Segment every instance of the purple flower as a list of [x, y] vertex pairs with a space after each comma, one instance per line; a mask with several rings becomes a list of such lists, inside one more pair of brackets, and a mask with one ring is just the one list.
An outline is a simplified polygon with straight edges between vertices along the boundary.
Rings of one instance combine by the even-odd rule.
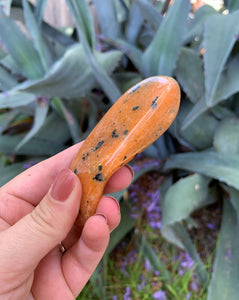
[[206, 223], [206, 225], [209, 229], [214, 230], [215, 229], [215, 225], [211, 223]]
[[191, 258], [188, 253], [186, 253], [184, 259], [181, 261], [180, 266], [184, 268], [189, 270], [190, 269], [193, 267], [194, 263], [194, 262]]
[[146, 270], [149, 271], [151, 271], [151, 265], [148, 259], [145, 259], [145, 265], [144, 265]]
[[187, 300], [191, 298], [191, 294], [192, 293], [188, 292], [186, 298]]
[[29, 161], [31, 162], [24, 163], [22, 167], [23, 167], [24, 170], [29, 168], [36, 164], [38, 162], [33, 161]]
[[112, 300], [117, 300], [117, 295], [113, 295], [112, 298]]
[[158, 300], [167, 300], [166, 294], [167, 293], [161, 290], [158, 291], [153, 294], [153, 299]]
[[130, 288], [128, 285], [126, 288], [126, 291], [124, 295], [124, 300], [131, 300], [130, 293]]
[[121, 268], [121, 270], [124, 274], [125, 276], [129, 276], [128, 271], [126, 269], [128, 265], [133, 263], [135, 262], [137, 258], [137, 257], [136, 253], [137, 254], [136, 250], [133, 250], [131, 251], [126, 255], [124, 260], [122, 264], [120, 270]]
[[192, 281], [190, 285], [191, 289], [194, 291], [198, 291], [198, 286], [196, 282]]

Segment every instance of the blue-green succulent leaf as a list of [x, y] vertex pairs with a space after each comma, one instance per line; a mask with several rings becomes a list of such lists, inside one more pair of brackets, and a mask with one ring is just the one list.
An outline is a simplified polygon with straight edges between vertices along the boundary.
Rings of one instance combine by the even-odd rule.
[[206, 50], [204, 55], [205, 77], [206, 98], [206, 102], [208, 106], [214, 106], [216, 101], [215, 99], [215, 95], [219, 86], [221, 76], [227, 60], [236, 41], [237, 35], [239, 31], [239, 25], [238, 21], [239, 17], [239, 11], [234, 12], [234, 13], [226, 15], [221, 14], [212, 16], [206, 20], [205, 24], [204, 39], [204, 46]]
[[34, 46], [38, 53], [43, 67], [45, 72], [49, 69], [49, 65], [47, 60], [46, 49], [42, 36], [39, 25], [31, 9], [28, 1], [27, 0], [23, 0], [24, 16], [25, 21], [27, 28], [31, 35], [33, 42]]
[[117, 17], [116, 10], [114, 3], [114, 1], [110, 0], [93, 0], [96, 10], [102, 33], [106, 38], [113, 38], [111, 39], [119, 38], [120, 36], [121, 31], [120, 24]]
[[25, 136], [17, 146], [16, 148], [16, 152], [25, 144], [30, 140], [32, 139], [32, 137], [36, 135], [36, 134], [40, 129], [44, 123], [46, 119], [48, 111], [49, 105], [48, 100], [43, 99], [37, 101], [36, 104], [35, 112], [34, 121], [33, 125], [31, 129]]
[[176, 66], [176, 62], [179, 54], [183, 39], [183, 35], [190, 6], [190, 0], [178, 0], [173, 3], [170, 7], [151, 43], [143, 55], [142, 66], [142, 71], [145, 76], [151, 76], [160, 74], [165, 75], [171, 76]]
[[182, 47], [181, 52], [178, 59], [177, 66], [175, 73], [176, 77], [185, 92], [189, 98], [191, 102], [195, 103], [201, 99], [204, 94], [204, 75], [203, 62], [198, 53], [194, 50], [186, 47]]
[[2, 93], [0, 93], [0, 108], [12, 108], [25, 105], [32, 103], [36, 99], [36, 95], [30, 93], [17, 91], [16, 89], [11, 89], [13, 90], [6, 91]]
[[0, 38], [3, 44], [15, 62], [21, 72], [25, 76], [31, 79], [35, 79], [40, 77], [44, 74], [44, 70], [37, 52], [33, 46], [31, 42], [20, 29], [16, 23], [9, 17], [8, 17], [0, 10]]
[[232, 155], [228, 156], [227, 154], [223, 153], [216, 152], [211, 150], [205, 150], [207, 151], [185, 153], [177, 154], [171, 156], [167, 161], [165, 165], [165, 170], [177, 169], [181, 169], [189, 171], [198, 173], [206, 176], [214, 178], [235, 188], [239, 190], [239, 155]]
[[16, 85], [18, 84], [17, 80], [4, 68], [0, 65], [0, 91], [6, 91], [12, 88]]
[[238, 280], [239, 272], [238, 266], [239, 262], [239, 239], [237, 238], [239, 229], [239, 209], [238, 204], [239, 194], [238, 190], [228, 187], [224, 187], [229, 195], [228, 197], [224, 199], [223, 216], [222, 222], [220, 230], [219, 237], [216, 249], [216, 255], [213, 267], [212, 278], [210, 284], [209, 284], [207, 300], [212, 300], [216, 299], [225, 300], [229, 299], [232, 300], [238, 300], [238, 294], [239, 284]]

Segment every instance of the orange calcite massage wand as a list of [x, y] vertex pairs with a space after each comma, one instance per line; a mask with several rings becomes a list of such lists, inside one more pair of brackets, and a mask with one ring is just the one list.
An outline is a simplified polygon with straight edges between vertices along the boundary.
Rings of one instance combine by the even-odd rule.
[[135, 155], [141, 152], [163, 134], [173, 122], [178, 112], [180, 101], [180, 90], [178, 84], [173, 78], [164, 76], [156, 76], [145, 79], [131, 88], [121, 96], [118, 100], [108, 111], [96, 126], [82, 145], [79, 151], [73, 160], [70, 169], [75, 172], [81, 181], [83, 190], [80, 209], [78, 217], [76, 221], [76, 225], [82, 228], [86, 220], [91, 216], [95, 214], [98, 203], [103, 194], [105, 185], [112, 174], [135, 157]]

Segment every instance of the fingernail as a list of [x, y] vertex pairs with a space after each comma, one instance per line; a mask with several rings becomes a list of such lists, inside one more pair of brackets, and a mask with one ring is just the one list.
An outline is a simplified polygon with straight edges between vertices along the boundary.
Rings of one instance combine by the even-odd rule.
[[64, 169], [58, 173], [52, 186], [52, 188], [50, 194], [51, 196], [54, 200], [62, 202], [67, 200], [73, 189], [74, 185], [74, 176], [70, 170], [66, 169]]
[[113, 200], [113, 201], [117, 207], [118, 211], [120, 211], [120, 205], [118, 201], [116, 201], [118, 200], [111, 196], [108, 196], [109, 198]]
[[95, 216], [99, 216], [103, 218], [104, 218], [104, 219], [107, 224], [107, 218], [105, 214], [101, 213], [95, 213]]
[[125, 166], [125, 168], [126, 166], [131, 173], [133, 179], [134, 177], [134, 171], [131, 166], [130, 166], [126, 164]]

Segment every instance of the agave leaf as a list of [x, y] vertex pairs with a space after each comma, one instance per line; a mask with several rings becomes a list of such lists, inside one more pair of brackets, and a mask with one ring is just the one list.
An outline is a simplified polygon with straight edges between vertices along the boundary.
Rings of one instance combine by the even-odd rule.
[[[234, 300], [238, 299], [238, 294], [239, 284], [238, 280], [239, 272], [238, 266], [239, 262], [239, 241], [238, 237], [239, 223], [238, 215], [239, 217], [239, 208], [238, 206], [239, 192], [233, 188], [225, 187], [230, 196], [224, 200], [223, 218], [220, 230], [219, 239], [217, 245], [217, 249], [215, 261], [214, 261], [212, 277], [208, 290], [208, 295], [207, 300], [212, 300], [216, 299], [225, 300], [227, 299]], [[230, 199], [232, 201], [227, 201]]]
[[128, 89], [140, 81], [144, 79], [142, 77], [139, 73], [126, 71], [124, 72], [119, 72], [112, 75], [114, 79], [114, 80], [117, 84], [117, 85], [120, 89], [122, 93], [126, 92]]
[[206, 104], [205, 99], [203, 96], [192, 108], [189, 112], [187, 116], [186, 116], [182, 125], [181, 129], [184, 130], [196, 120], [201, 114], [205, 113], [208, 109], [207, 105]]
[[181, 242], [183, 246], [188, 252], [196, 264], [196, 269], [200, 277], [202, 283], [205, 284], [207, 280], [207, 274], [204, 267], [202, 262], [194, 246], [186, 229], [183, 225], [179, 225], [182, 221], [189, 218], [191, 213], [200, 208], [206, 205], [212, 201], [208, 202], [208, 192], [209, 194], [208, 186], [210, 179], [206, 177], [202, 176], [198, 174], [194, 174], [180, 180], [171, 186], [166, 193], [163, 201], [162, 212], [162, 228], [161, 230], [164, 237], [177, 245]]
[[128, 42], [134, 45], [135, 43], [136, 45], [137, 38], [140, 32], [140, 30], [143, 24], [144, 19], [142, 15], [141, 9], [139, 7], [136, 3], [136, 1], [132, 1], [132, 5], [130, 7], [127, 25], [126, 32], [126, 38]]
[[226, 70], [223, 71], [220, 78], [218, 86], [215, 92], [215, 97], [214, 95], [213, 103], [216, 104], [221, 101], [227, 99], [231, 96], [239, 91], [239, 84], [238, 86], [239, 78], [239, 56], [235, 56], [235, 57], [231, 59]]
[[179, 135], [195, 149], [202, 150], [212, 147], [214, 134], [216, 129], [218, 125], [218, 120], [211, 114], [207, 112], [203, 113], [195, 120], [190, 124], [190, 127], [183, 129], [181, 127], [189, 110], [191, 110], [192, 105], [188, 102], [181, 103], [181, 107], [177, 117], [177, 123], [174, 124], [178, 126], [177, 131]]
[[[26, 82], [18, 86], [19, 89], [47, 97], [57, 97], [74, 98], [85, 95], [88, 92], [97, 84], [92, 73], [91, 67], [86, 59], [85, 53], [83, 47], [78, 44], [73, 46], [67, 50], [62, 58], [54, 64], [44, 78], [39, 80], [31, 81]], [[118, 63], [122, 54], [118, 51], [110, 51], [112, 52], [100, 53], [95, 53], [101, 66], [107, 73], [111, 73]]]
[[2, 13], [0, 8], [0, 37], [3, 43], [10, 55], [11, 55], [22, 74], [29, 78], [34, 79], [41, 77], [45, 73], [43, 68], [37, 52], [34, 48], [30, 41], [23, 33], [13, 20]]
[[177, 79], [182, 87], [184, 91], [192, 102], [195, 103], [204, 95], [204, 76], [203, 63], [198, 54], [195, 50], [186, 47], [182, 47], [175, 72]]
[[154, 31], [157, 31], [158, 28], [163, 19], [163, 17], [159, 10], [154, 7], [149, 1], [143, 0], [135, 0], [135, 1], [140, 9], [142, 14], [144, 18], [151, 26]]
[[239, 1], [237, 0], [225, 0], [224, 2], [228, 10], [231, 12], [239, 9]]
[[172, 75], [175, 67], [182, 43], [183, 34], [189, 10], [190, 4], [190, 0], [178, 0], [173, 3], [170, 7], [159, 28], [155, 35], [153, 40], [143, 55], [142, 66], [142, 70], [145, 76], [150, 76], [159, 74], [168, 75]]
[[92, 16], [90, 12], [89, 6], [86, 0], [76, 1], [78, 0], [66, 0], [66, 2], [73, 17], [74, 17], [79, 34], [80, 40], [82, 41], [83, 45], [86, 43], [90, 46], [91, 49], [93, 49], [95, 45], [95, 37], [93, 20]]
[[16, 110], [10, 110], [9, 112], [1, 113], [0, 114], [0, 135], [8, 125], [15, 117], [18, 113]]
[[54, 106], [58, 112], [65, 120], [69, 128], [69, 130], [71, 133], [72, 138], [74, 142], [74, 143], [78, 143], [80, 140], [80, 132], [79, 127], [77, 121], [75, 117], [72, 113], [64, 104], [62, 100], [58, 98], [55, 98], [51, 100], [51, 102]]
[[[25, 144], [18, 150], [17, 154], [20, 155], [29, 155], [34, 157], [37, 156], [50, 156], [55, 154], [65, 149], [65, 147], [61, 144], [55, 141], [50, 139], [44, 138], [33, 137], [30, 142], [29, 142]], [[0, 141], [0, 151], [2, 154], [9, 155], [15, 154], [15, 150], [17, 146], [22, 140], [25, 136], [23, 134], [20, 134], [12, 136], [5, 135], [1, 136]]]
[[117, 49], [125, 53], [130, 59], [136, 68], [139, 70], [141, 66], [142, 58], [143, 53], [142, 52], [140, 49], [129, 43], [128, 42], [121, 39], [113, 39], [115, 40], [109, 39], [104, 39], [105, 43], [106, 42]]
[[207, 151], [185, 153], [173, 155], [169, 158], [165, 165], [165, 170], [177, 169], [181, 169], [199, 173], [204, 175], [210, 177], [217, 179], [222, 182], [226, 183], [231, 186], [239, 190], [239, 155], [231, 155], [229, 156], [223, 153], [216, 152], [211, 150], [205, 150]]
[[229, 118], [231, 119], [226, 119], [222, 120], [217, 128], [217, 129], [214, 136], [214, 147], [218, 152], [232, 154], [239, 154], [239, 119], [237, 118]]
[[186, 44], [188, 43], [195, 38], [199, 38], [202, 36], [203, 32], [204, 25], [206, 20], [212, 16], [212, 15], [219, 14], [212, 6], [208, 5], [203, 5], [195, 12], [194, 19], [193, 19], [188, 27], [184, 37], [184, 43]]
[[181, 179], [172, 185], [167, 191], [163, 201], [162, 212], [162, 226], [169, 226], [177, 222], [179, 222], [188, 218], [192, 212], [204, 206], [207, 202], [209, 178], [198, 174], [194, 174]]
[[6, 15], [8, 16], [10, 15], [10, 11], [12, 0], [0, 0], [0, 6], [3, 10]]
[[3, 68], [0, 64], [0, 90], [2, 91], [6, 91], [12, 88], [16, 85], [18, 84], [15, 78], [8, 72], [7, 72], [5, 68]]
[[236, 41], [236, 34], [238, 33], [239, 27], [238, 21], [239, 15], [239, 10], [233, 13], [228, 15], [215, 15], [210, 17], [205, 23], [204, 42], [204, 46], [206, 50], [204, 55], [205, 75], [206, 101], [208, 106], [214, 106], [216, 102], [215, 97], [216, 91], [219, 86], [220, 80], [225, 64], [234, 45]]
[[43, 101], [39, 102], [36, 102], [36, 107], [35, 112], [34, 121], [33, 125], [31, 129], [16, 147], [16, 152], [25, 144], [34, 136], [35, 136], [44, 123], [45, 122], [49, 106], [48, 102], [46, 103]]
[[21, 92], [14, 89], [7, 91], [0, 93], [0, 108], [14, 108], [14, 107], [26, 105], [34, 101], [35, 101], [36, 97], [34, 94], [32, 94], [25, 92]]
[[40, 24], [43, 18], [44, 11], [48, 0], [37, 0], [36, 3], [34, 13], [36, 19], [38, 24]]
[[[72, 14], [76, 22], [80, 38], [83, 48], [91, 66], [95, 79], [98, 81], [105, 93], [108, 97], [113, 103], [121, 96], [121, 94], [117, 87], [105, 70], [101, 67], [94, 54], [95, 54], [94, 49], [95, 41], [92, 18], [90, 14], [88, 5], [85, 0], [81, 1], [71, 0], [67, 0], [67, 3]], [[83, 25], [83, 21], [85, 22]]]
[[46, 49], [41, 33], [40, 29], [38, 24], [27, 0], [23, 0], [23, 8], [25, 21], [27, 28], [31, 35], [35, 49], [36, 49], [39, 55], [40, 60], [45, 72], [49, 69], [49, 65], [47, 60]]
[[114, 1], [110, 0], [93, 0], [96, 10], [102, 33], [106, 38], [110, 38], [114, 39], [119, 37], [121, 33], [120, 23], [119, 22], [117, 18], [116, 9], [114, 3]]

